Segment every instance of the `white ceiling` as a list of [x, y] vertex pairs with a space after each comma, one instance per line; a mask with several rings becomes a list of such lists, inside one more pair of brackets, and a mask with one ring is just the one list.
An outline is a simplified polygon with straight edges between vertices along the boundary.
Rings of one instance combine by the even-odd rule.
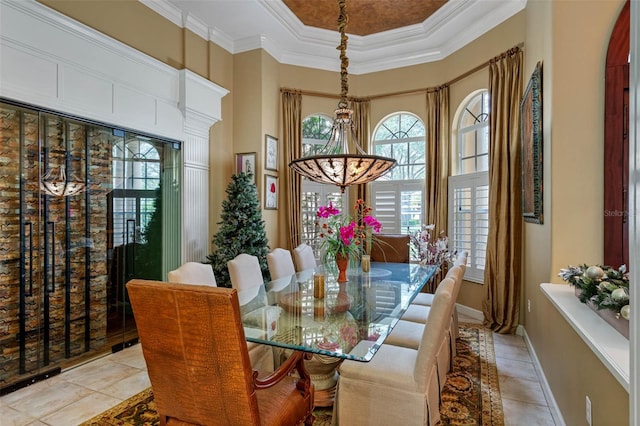
[[[339, 42], [339, 32], [305, 26], [281, 0], [138, 0], [180, 27], [185, 27], [234, 54], [259, 48], [263, 48], [280, 63], [333, 71], [339, 71], [339, 54], [336, 48]], [[423, 23], [366, 36], [349, 35], [347, 54], [349, 58], [349, 74], [362, 74], [441, 60], [493, 28], [523, 9], [527, 0], [450, 0]], [[403, 0], [397, 0], [400, 8]]]

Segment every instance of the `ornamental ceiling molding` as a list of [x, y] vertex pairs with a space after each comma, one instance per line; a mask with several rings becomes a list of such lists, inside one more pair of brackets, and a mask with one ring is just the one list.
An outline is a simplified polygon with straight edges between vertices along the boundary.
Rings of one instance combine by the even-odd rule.
[[[281, 0], [257, 0], [249, 2], [211, 2], [175, 0], [138, 0], [145, 5], [180, 27], [185, 28], [235, 54], [257, 49], [264, 49], [280, 63], [331, 71], [339, 71], [339, 61], [335, 56], [337, 32], [304, 25]], [[525, 8], [527, 0], [488, 1], [484, 0], [457, 0], [448, 2], [422, 23], [366, 36], [349, 35], [350, 74], [363, 74], [442, 60], [519, 12]], [[245, 25], [239, 25], [237, 16], [241, 16]]]

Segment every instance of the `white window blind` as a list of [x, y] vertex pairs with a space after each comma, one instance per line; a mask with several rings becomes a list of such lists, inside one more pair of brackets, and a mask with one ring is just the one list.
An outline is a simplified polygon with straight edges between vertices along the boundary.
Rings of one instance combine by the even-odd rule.
[[458, 251], [467, 250], [469, 255], [465, 279], [479, 283], [483, 283], [488, 231], [488, 171], [470, 174], [453, 176], [448, 179], [449, 217], [449, 244], [451, 248]]
[[382, 225], [382, 233], [387, 234], [405, 234], [419, 230], [422, 224], [425, 198], [423, 181], [419, 180], [413, 181], [406, 181], [374, 182], [370, 185], [373, 214]]

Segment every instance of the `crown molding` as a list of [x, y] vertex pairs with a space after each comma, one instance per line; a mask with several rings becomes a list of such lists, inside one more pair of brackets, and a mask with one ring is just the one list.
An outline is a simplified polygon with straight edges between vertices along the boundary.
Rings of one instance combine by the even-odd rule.
[[[526, 7], [527, 0], [505, 0], [497, 1], [475, 0], [451, 0], [422, 23], [366, 36], [349, 35], [348, 54], [350, 61], [350, 73], [362, 74], [436, 61], [443, 59], [522, 10]], [[304, 25], [282, 0], [254, 0], [243, 4], [248, 28], [255, 28], [255, 33], [235, 38], [223, 29], [225, 17], [216, 15], [220, 23], [207, 25], [205, 16], [199, 16], [195, 13], [184, 13], [177, 5], [179, 0], [138, 0], [175, 24], [188, 29], [234, 54], [257, 49], [264, 49], [280, 63], [339, 72], [339, 61], [336, 51], [338, 32]]]

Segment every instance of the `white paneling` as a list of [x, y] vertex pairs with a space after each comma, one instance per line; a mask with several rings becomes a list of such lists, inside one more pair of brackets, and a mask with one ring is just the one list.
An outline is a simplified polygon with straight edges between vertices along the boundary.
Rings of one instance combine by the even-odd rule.
[[204, 139], [200, 137], [192, 135], [187, 135], [183, 149], [184, 168], [190, 167], [199, 168], [208, 168], [209, 144], [208, 139]]
[[85, 72], [80, 72], [68, 66], [63, 66], [61, 75], [60, 95], [65, 101], [76, 104], [81, 107], [91, 108], [96, 113], [110, 116], [113, 109], [112, 95], [113, 91], [113, 86], [112, 82], [94, 75], [90, 75]]
[[60, 112], [164, 138], [183, 141], [183, 148], [189, 159], [184, 161], [183, 202], [184, 216], [182, 233], [183, 261], [203, 261], [206, 257], [209, 248], [208, 213], [209, 128], [221, 118], [221, 98], [229, 91], [189, 71], [180, 71], [79, 23], [32, 0], [13, 1], [0, 0], [0, 96]]
[[6, 44], [3, 39], [0, 48], [0, 74], [2, 78], [2, 91], [11, 90], [14, 92], [27, 91], [37, 92], [41, 96], [53, 98], [57, 97], [57, 82], [58, 76], [56, 63], [41, 57], [35, 56], [30, 52], [26, 52], [18, 50]]
[[209, 201], [208, 194], [208, 170], [204, 170], [193, 168], [184, 168], [183, 205], [183, 223], [185, 224], [182, 243], [184, 260], [201, 261], [205, 261], [208, 254], [209, 247], [208, 206]]
[[134, 116], [138, 128], [155, 128], [156, 120], [156, 107], [155, 98], [145, 93], [141, 93], [124, 86], [116, 86], [114, 89], [114, 109], [117, 120], [125, 124], [129, 121], [133, 121]]

